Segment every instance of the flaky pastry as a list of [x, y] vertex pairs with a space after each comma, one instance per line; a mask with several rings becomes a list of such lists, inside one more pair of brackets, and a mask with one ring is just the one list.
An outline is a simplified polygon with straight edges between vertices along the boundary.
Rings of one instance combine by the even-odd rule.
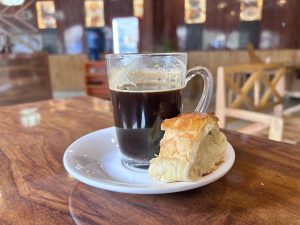
[[211, 173], [224, 161], [225, 157], [227, 142], [225, 135], [220, 130], [217, 123], [218, 119], [211, 114], [193, 112], [195, 113], [187, 113], [171, 119], [167, 119], [162, 123], [161, 128], [165, 133], [160, 143], [160, 151], [159, 155], [151, 160], [150, 166], [148, 172], [151, 178], [155, 180], [164, 182], [187, 181], [193, 181], [204, 175]]

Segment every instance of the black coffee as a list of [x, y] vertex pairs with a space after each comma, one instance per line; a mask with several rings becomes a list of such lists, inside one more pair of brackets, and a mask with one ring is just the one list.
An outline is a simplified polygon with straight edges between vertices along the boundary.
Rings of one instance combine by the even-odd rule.
[[[167, 118], [171, 118], [177, 116], [180, 112], [182, 105], [181, 101], [182, 97], [182, 89], [175, 89], [171, 87], [162, 86], [162, 84], [138, 84], [133, 88], [131, 86], [129, 91], [127, 86], [121, 88], [117, 91], [115, 90], [111, 90], [111, 98], [113, 106], [114, 119], [115, 123], [117, 136], [120, 148], [123, 155], [138, 160], [149, 160], [159, 153], [159, 144], [163, 134], [160, 127], [163, 120]], [[143, 92], [144, 89], [148, 90]]]

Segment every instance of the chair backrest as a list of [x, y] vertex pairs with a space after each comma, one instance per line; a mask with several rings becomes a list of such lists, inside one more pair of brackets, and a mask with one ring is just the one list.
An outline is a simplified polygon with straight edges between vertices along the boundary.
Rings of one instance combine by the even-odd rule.
[[247, 42], [246, 48], [250, 61], [250, 63], [264, 63], [262, 59], [258, 56], [257, 55], [255, 52], [255, 50], [253, 45], [250, 41], [248, 44]]
[[[278, 64], [248, 64], [246, 65], [241, 65], [221, 67], [218, 68], [217, 79], [216, 111], [216, 114], [220, 121], [219, 122], [220, 127], [225, 127], [226, 121], [226, 117], [229, 117], [256, 122], [274, 123], [274, 115], [279, 118], [282, 114], [283, 110], [283, 102], [285, 91], [285, 68]], [[274, 114], [271, 116], [267, 115], [263, 115], [255, 112], [261, 112], [270, 108], [274, 110]]]
[[52, 98], [52, 91], [50, 77], [49, 65], [48, 58], [48, 54], [43, 52], [28, 54], [0, 54], [0, 105], [9, 105], [48, 99]]
[[84, 75], [85, 91], [87, 95], [93, 96], [109, 100], [110, 99], [110, 95], [107, 76], [106, 71], [106, 66], [105, 61], [95, 61], [91, 62], [88, 62], [84, 64]]

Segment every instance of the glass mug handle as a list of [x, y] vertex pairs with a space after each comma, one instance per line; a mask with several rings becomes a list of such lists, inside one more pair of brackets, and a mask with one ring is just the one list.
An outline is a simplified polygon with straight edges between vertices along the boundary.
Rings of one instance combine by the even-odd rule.
[[196, 76], [199, 75], [201, 76], [204, 82], [204, 86], [203, 88], [202, 95], [198, 104], [195, 110], [195, 111], [200, 112], [206, 112], [207, 109], [209, 105], [211, 99], [213, 88], [213, 79], [211, 74], [209, 70], [203, 67], [199, 66], [195, 67], [194, 67], [188, 70], [187, 73], [185, 81], [185, 87], [189, 81]]

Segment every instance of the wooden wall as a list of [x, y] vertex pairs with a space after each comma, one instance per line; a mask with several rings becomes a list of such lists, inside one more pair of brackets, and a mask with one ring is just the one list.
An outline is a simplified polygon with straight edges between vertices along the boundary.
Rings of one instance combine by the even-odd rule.
[[[87, 59], [87, 55], [49, 55], [49, 61], [51, 78], [53, 90], [83, 90], [84, 84], [84, 77], [83, 66]], [[188, 68], [200, 65], [208, 68], [216, 79], [216, 75], [218, 66], [245, 64], [250, 63], [250, 60], [246, 51], [225, 51], [194, 51], [188, 52]], [[284, 50], [261, 50], [256, 52], [259, 57], [265, 61], [281, 63], [288, 65], [300, 65], [300, 50], [282, 49]]]
[[280, 44], [279, 48], [300, 48], [300, 15], [299, 11], [300, 7], [300, 0], [290, 0], [286, 1], [286, 4], [280, 7], [275, 4], [279, 1], [273, 0], [264, 1], [263, 14], [263, 18], [260, 24], [261, 28], [261, 32], [268, 30], [273, 32], [276, 34], [280, 35]]
[[[230, 1], [216, 0], [208, 0], [207, 3], [207, 15], [205, 23], [202, 25], [207, 29], [214, 29], [221, 30], [225, 32], [230, 32], [234, 30], [238, 30], [240, 22], [239, 21], [239, 16], [240, 8], [239, 10], [240, 5], [239, 1], [235, 1], [229, 0]], [[219, 8], [220, 4], [222, 4], [222, 2], [226, 4], [224, 8]]]
[[[250, 60], [248, 55], [246, 51], [240, 50], [242, 51], [229, 51], [225, 50], [223, 51], [194, 51], [188, 52], [188, 66], [189, 68], [200, 65], [208, 68], [216, 79], [217, 69], [220, 66], [236, 65], [243, 64], [249, 64]], [[300, 65], [300, 50], [283, 49], [281, 50], [260, 50], [255, 52], [259, 57], [265, 61], [276, 63], [282, 63], [286, 65]]]
[[[83, 90], [84, 84], [84, 74], [83, 67], [85, 62], [87, 62], [87, 55], [49, 55], [49, 61], [50, 75], [53, 91], [64, 91]], [[216, 75], [217, 67], [223, 65], [233, 65], [249, 63], [250, 61], [246, 51], [193, 51], [188, 53], [188, 66], [189, 68], [200, 65], [209, 68], [215, 78]], [[278, 62], [290, 65], [300, 65], [300, 50], [288, 50], [279, 50], [257, 51], [257, 53], [263, 60], [267, 60], [271, 62]], [[5, 67], [0, 65], [0, 72], [5, 70]], [[44, 88], [44, 91], [48, 90], [39, 84], [39, 86]], [[5, 85], [5, 83], [3, 79], [2, 85]], [[44, 83], [48, 79], [43, 79]], [[1, 58], [0, 62], [4, 62]]]
[[84, 67], [84, 63], [87, 62], [87, 55], [50, 55], [49, 58], [50, 72], [52, 87], [53, 90], [67, 91], [70, 90], [83, 90], [84, 84], [84, 76], [83, 78], [84, 73], [83, 69]]
[[[152, 51], [156, 49], [167, 41], [176, 49], [177, 40], [176, 39], [176, 28], [180, 25], [184, 25], [184, 0], [144, 0], [144, 17], [141, 21], [141, 47], [142, 51]], [[277, 6], [277, 0], [264, 1], [262, 21], [259, 23], [260, 37], [263, 31], [271, 31], [280, 36], [279, 48], [300, 48], [300, 14], [298, 10], [300, 6], [300, 1], [296, 0], [289, 0], [281, 7]], [[226, 5], [224, 8], [219, 8], [220, 3], [225, 2], [222, 0], [207, 0], [207, 18], [205, 23], [201, 26], [206, 29], [211, 30], [219, 30], [228, 33], [235, 30], [239, 31], [240, 25], [239, 16], [240, 8], [239, 10], [240, 3], [235, 0], [229, 0], [225, 1]], [[55, 0], [56, 9], [63, 11], [66, 19], [58, 21], [58, 36], [63, 44], [63, 32], [69, 27], [76, 24], [84, 24], [84, 9], [82, 0]], [[106, 25], [111, 26], [111, 22], [114, 17], [133, 16], [133, 11], [132, 0], [104, 0], [105, 16]]]
[[115, 17], [121, 17], [132, 16], [133, 14], [133, 1], [131, 0], [113, 0], [115, 1], [109, 0], [104, 0], [105, 22], [107, 26], [111, 26], [112, 22], [112, 19]]
[[[141, 51], [151, 51], [156, 50], [159, 46], [164, 45], [167, 40], [173, 47], [176, 51], [176, 28], [181, 25], [184, 25], [184, 0], [144, 0], [144, 16], [141, 20]], [[264, 31], [271, 31], [275, 35], [279, 35], [280, 39], [277, 48], [300, 48], [300, 15], [299, 11], [300, 5], [300, 0], [287, 0], [285, 5], [278, 6], [278, 0], [265, 0], [262, 12], [263, 17], [258, 26], [259, 31], [257, 36], [261, 36]], [[227, 33], [240, 29], [240, 23], [239, 19], [240, 5], [239, 1], [235, 0], [207, 0], [207, 18], [204, 24], [195, 25], [207, 30], [218, 30]], [[11, 7], [7, 9], [0, 3], [0, 30], [9, 26], [11, 33], [34, 33], [39, 32], [36, 25], [36, 21], [35, 0], [26, 0], [23, 6], [17, 7]], [[65, 30], [72, 26], [79, 24], [84, 27], [84, 0], [54, 0], [55, 4], [56, 10], [64, 13], [64, 20], [57, 19], [57, 36], [63, 51], [64, 47], [64, 34]], [[105, 20], [107, 26], [111, 26], [111, 22], [114, 17], [133, 16], [133, 0], [104, 0]], [[23, 8], [34, 16], [26, 19], [20, 22], [13, 15]], [[225, 8], [220, 7], [221, 3], [225, 3]], [[4, 18], [7, 15], [11, 15], [10, 19]], [[82, 40], [84, 47], [85, 45], [84, 36]]]
[[[57, 32], [58, 38], [63, 47], [63, 51], [65, 52], [65, 48], [64, 33], [67, 29], [75, 25], [79, 25], [84, 26], [84, 1], [80, 0], [55, 0], [55, 5], [56, 11], [60, 11], [64, 13], [64, 17], [61, 21], [61, 19], [57, 20]], [[83, 36], [82, 41], [84, 48], [85, 46], [85, 41]]]
[[139, 20], [141, 21], [141, 38], [140, 45], [141, 49], [145, 52], [149, 52], [153, 51], [154, 35], [154, 28], [155, 28], [153, 24], [153, 2], [150, 0], [144, 0], [144, 15], [143, 19]]
[[[265, 0], [262, 11], [263, 19], [259, 22], [258, 30], [259, 28], [258, 41], [263, 31], [270, 31], [280, 36], [280, 41], [276, 48], [300, 48], [300, 15], [299, 11], [300, 7], [300, 0], [287, 0], [285, 5], [278, 6], [278, 0]], [[176, 29], [178, 25], [184, 25], [184, 0], [175, 0], [171, 1], [167, 0], [145, 0], [145, 2], [151, 2], [152, 4], [147, 3], [145, 10], [145, 14], [152, 13], [152, 16], [148, 16], [144, 19], [152, 19], [154, 22], [148, 24], [153, 31], [153, 43], [149, 43], [150, 46], [151, 44], [158, 45], [162, 44], [163, 40], [167, 39], [175, 45], [176, 45]], [[218, 30], [227, 33], [235, 30], [239, 31], [240, 27], [239, 15], [240, 11], [240, 5], [239, 1], [233, 0], [207, 0], [207, 17], [205, 23], [197, 26], [199, 26], [209, 30]], [[226, 4], [224, 8], [219, 7], [222, 2]]]

